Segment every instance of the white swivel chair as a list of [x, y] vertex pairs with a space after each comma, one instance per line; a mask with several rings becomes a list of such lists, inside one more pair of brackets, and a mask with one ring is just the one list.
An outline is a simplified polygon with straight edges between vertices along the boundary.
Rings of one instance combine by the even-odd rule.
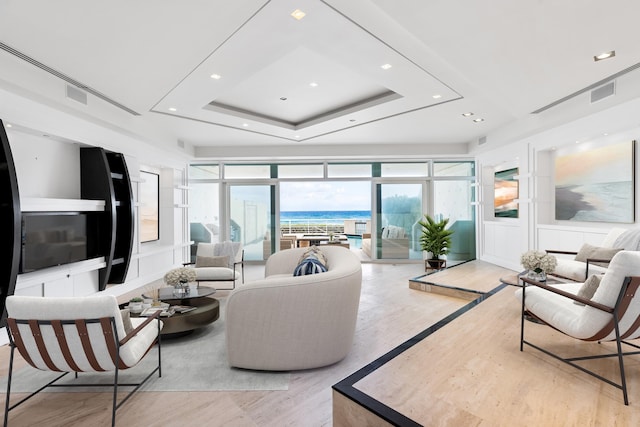
[[[161, 376], [160, 331], [163, 323], [157, 319], [159, 313], [152, 317], [130, 319], [130, 327], [124, 321], [114, 295], [54, 298], [19, 296], [10, 296], [6, 298], [7, 324], [11, 349], [5, 407], [4, 425], [7, 425], [9, 412], [46, 387], [71, 387], [104, 386], [104, 384], [87, 384], [80, 380], [62, 385], [56, 382], [70, 372], [74, 372], [77, 379], [80, 372], [111, 372], [113, 376], [112, 426], [115, 425], [116, 410], [156, 372]], [[10, 405], [10, 396], [15, 348], [28, 364], [40, 370], [63, 372], [63, 374], [15, 404]], [[118, 384], [118, 371], [135, 366], [148, 352], [156, 341], [158, 344], [158, 364], [141, 382], [133, 384]], [[136, 387], [117, 404], [118, 386], [131, 386]]]
[[[640, 294], [638, 290], [640, 283], [640, 251], [621, 251], [614, 256], [591, 300], [577, 295], [583, 283], [572, 283], [552, 286], [522, 278], [528, 285], [515, 292], [522, 301], [520, 349], [526, 344], [622, 390], [625, 405], [628, 405], [628, 400], [623, 356], [640, 354], [639, 346], [628, 341], [640, 338]], [[616, 341], [616, 353], [567, 358], [558, 355], [524, 339], [525, 317], [527, 313], [564, 334], [581, 341]], [[613, 357], [617, 358], [621, 382], [617, 383], [575, 363], [581, 361], [606, 358]], [[633, 351], [623, 352], [622, 344], [632, 347]]]

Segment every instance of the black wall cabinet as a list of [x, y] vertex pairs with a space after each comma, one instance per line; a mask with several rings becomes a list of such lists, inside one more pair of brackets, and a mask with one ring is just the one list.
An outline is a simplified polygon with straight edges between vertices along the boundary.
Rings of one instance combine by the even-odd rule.
[[6, 323], [5, 298], [14, 293], [19, 268], [21, 241], [21, 211], [16, 172], [11, 151], [3, 122], [0, 119], [0, 221], [3, 231], [3, 246], [9, 250], [0, 257], [0, 326], [4, 327]]
[[98, 220], [96, 241], [99, 246], [99, 252], [105, 256], [106, 266], [99, 271], [99, 289], [103, 291], [108, 283], [115, 284], [124, 283], [130, 262], [133, 244], [134, 222], [134, 210], [130, 176], [127, 169], [124, 157], [121, 153], [111, 152], [98, 147], [84, 147], [80, 149], [81, 171], [81, 199], [105, 200], [105, 213]]

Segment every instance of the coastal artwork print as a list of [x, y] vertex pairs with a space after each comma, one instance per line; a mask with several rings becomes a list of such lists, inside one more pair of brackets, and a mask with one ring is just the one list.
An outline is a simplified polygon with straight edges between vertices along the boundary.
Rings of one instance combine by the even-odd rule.
[[141, 180], [139, 188], [139, 202], [140, 230], [139, 234], [140, 238], [140, 242], [146, 242], [159, 240], [159, 175], [154, 173], [140, 171], [140, 176]]
[[555, 216], [557, 220], [597, 222], [634, 223], [634, 145], [635, 141], [626, 142], [563, 155], [558, 155], [555, 160]]
[[518, 218], [518, 202], [517, 202], [519, 191], [519, 181], [515, 178], [518, 174], [518, 168], [513, 168], [507, 170], [495, 172], [494, 183], [494, 216], [504, 218]]

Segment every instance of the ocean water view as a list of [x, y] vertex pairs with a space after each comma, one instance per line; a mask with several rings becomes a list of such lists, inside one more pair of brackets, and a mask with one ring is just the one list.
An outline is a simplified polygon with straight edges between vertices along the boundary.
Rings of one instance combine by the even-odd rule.
[[634, 190], [632, 181], [611, 182], [569, 186], [556, 186], [556, 219], [563, 220], [611, 222], [624, 223], [633, 223]]
[[305, 223], [338, 224], [342, 224], [344, 220], [361, 220], [363, 221], [371, 219], [371, 210], [362, 211], [358, 210], [357, 211], [345, 210], [343, 211], [282, 211], [280, 214], [280, 220], [281, 224], [292, 223]]

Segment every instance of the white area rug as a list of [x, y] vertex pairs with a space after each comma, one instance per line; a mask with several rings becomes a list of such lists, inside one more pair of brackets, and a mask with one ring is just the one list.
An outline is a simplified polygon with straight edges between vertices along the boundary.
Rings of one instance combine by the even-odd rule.
[[[226, 354], [224, 316], [221, 312], [220, 319], [205, 328], [200, 329], [187, 336], [173, 339], [164, 339], [162, 343], [162, 377], [158, 379], [157, 372], [139, 391], [203, 391], [288, 390], [290, 373], [286, 372], [270, 372], [245, 370], [228, 367]], [[35, 390], [57, 376], [56, 373], [44, 372], [28, 366], [14, 371], [12, 385], [12, 392], [29, 392]], [[157, 349], [153, 348], [138, 366], [120, 372], [119, 383], [136, 382], [145, 377], [157, 362]], [[72, 374], [68, 374], [58, 383], [103, 383], [107, 384], [113, 380], [113, 373], [95, 374], [81, 374], [77, 380]], [[110, 391], [112, 388], [92, 387], [53, 387], [45, 390], [63, 392]], [[0, 392], [6, 392], [7, 378], [3, 376], [0, 380]], [[222, 311], [224, 307], [224, 297], [220, 302]], [[122, 388], [123, 393], [130, 388]]]

